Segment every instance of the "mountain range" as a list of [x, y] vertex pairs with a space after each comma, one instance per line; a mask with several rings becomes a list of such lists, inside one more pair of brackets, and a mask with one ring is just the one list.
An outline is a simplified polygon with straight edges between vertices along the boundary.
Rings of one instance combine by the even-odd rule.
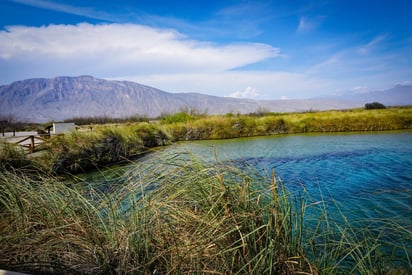
[[212, 96], [198, 93], [170, 93], [151, 87], [128, 81], [119, 81], [98, 79], [91, 76], [70, 77], [62, 76], [53, 78], [40, 78], [17, 81], [7, 85], [0, 86], [0, 120], [9, 119], [41, 123], [51, 121], [60, 121], [76, 117], [99, 117], [104, 116], [120, 118], [137, 115], [154, 118], [164, 114], [169, 114], [183, 110], [195, 110], [202, 113], [214, 114], [235, 113], [249, 113], [262, 111], [281, 112], [293, 112], [313, 110], [344, 109], [361, 107], [366, 103], [376, 101], [386, 105], [412, 105], [412, 85], [398, 85], [389, 90], [357, 94], [347, 94], [339, 96], [308, 99], [271, 100], [259, 100]]

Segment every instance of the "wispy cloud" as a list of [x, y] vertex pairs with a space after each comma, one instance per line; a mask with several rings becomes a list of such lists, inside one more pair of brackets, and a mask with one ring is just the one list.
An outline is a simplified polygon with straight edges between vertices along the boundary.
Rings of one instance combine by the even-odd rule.
[[113, 16], [108, 13], [96, 10], [92, 8], [84, 6], [83, 7], [70, 5], [66, 4], [62, 4], [54, 1], [44, 0], [11, 0], [14, 2], [21, 4], [38, 8], [43, 9], [61, 12], [69, 14], [81, 16], [89, 18], [106, 20], [110, 20]]
[[315, 17], [308, 18], [310, 17], [301, 16], [303, 17], [300, 17], [297, 29], [298, 34], [299, 33], [307, 33], [316, 30], [320, 26], [323, 21], [325, 17], [321, 16]]
[[267, 3], [257, 2], [256, 1], [250, 3], [246, 2], [242, 2], [232, 5], [226, 6], [221, 9], [216, 11], [212, 17], [203, 22], [197, 22], [197, 25], [208, 30], [212, 30], [212, 33], [220, 34], [222, 37], [225, 36], [233, 37], [237, 39], [247, 39], [255, 37], [263, 33], [265, 29], [261, 26], [271, 20], [273, 16], [270, 7]]
[[388, 35], [389, 34], [383, 34], [374, 38], [369, 42], [365, 45], [360, 46], [357, 51], [358, 51], [358, 53], [362, 55], [366, 55], [368, 54], [374, 49], [380, 45], [387, 39]]
[[385, 52], [385, 46], [388, 36], [387, 34], [383, 34], [374, 37], [366, 43], [353, 43], [349, 46], [344, 48], [340, 48], [336, 51], [332, 52], [324, 58], [324, 60], [308, 68], [307, 73], [312, 74], [334, 75], [334, 77], [340, 77], [344, 75], [363, 75], [376, 72], [385, 71], [398, 62], [396, 60], [402, 59], [400, 55], [395, 55], [390, 52]]

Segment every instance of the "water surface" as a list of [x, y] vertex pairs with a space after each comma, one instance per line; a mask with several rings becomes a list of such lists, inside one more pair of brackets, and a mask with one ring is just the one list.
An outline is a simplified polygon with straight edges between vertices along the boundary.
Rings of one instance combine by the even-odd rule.
[[[310, 134], [247, 138], [225, 140], [182, 142], [165, 148], [153, 154], [149, 154], [135, 162], [115, 170], [116, 177], [120, 177], [124, 181], [136, 181], [144, 175], [164, 173], [167, 177], [168, 163], [176, 164], [180, 160], [189, 159], [188, 153], [207, 162], [229, 162], [238, 168], [251, 167], [270, 177], [273, 170], [291, 192], [309, 194], [313, 202], [325, 202], [331, 212], [341, 211], [349, 220], [367, 219], [376, 220], [389, 219], [394, 220], [405, 226], [412, 227], [412, 132], [386, 132], [369, 134], [361, 133], [337, 134]], [[110, 177], [113, 182], [119, 182], [117, 178]], [[99, 175], [95, 181], [101, 180]]]
[[186, 150], [208, 161], [229, 161], [237, 167], [252, 166], [264, 173], [270, 175], [272, 170], [276, 171], [277, 176], [282, 179], [289, 190], [299, 192], [305, 190], [312, 196], [313, 200], [329, 200], [337, 203], [348, 217], [373, 218], [381, 219], [386, 218], [396, 219], [407, 225], [412, 225], [412, 132], [390, 132], [375, 134], [354, 133], [346, 134], [302, 135], [292, 135], [225, 140], [211, 141], [203, 141], [183, 143], [169, 150]]

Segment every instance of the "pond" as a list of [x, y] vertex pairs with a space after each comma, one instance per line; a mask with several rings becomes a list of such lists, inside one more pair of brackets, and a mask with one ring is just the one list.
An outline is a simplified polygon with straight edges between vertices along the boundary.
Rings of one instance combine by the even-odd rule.
[[[167, 177], [167, 163], [177, 163], [178, 159], [188, 159], [190, 154], [206, 162], [214, 162], [227, 163], [240, 168], [253, 167], [269, 178], [274, 170], [278, 178], [282, 180], [288, 190], [294, 193], [304, 193], [309, 195], [314, 202], [326, 202], [329, 211], [336, 212], [342, 212], [349, 220], [368, 219], [390, 219], [408, 227], [412, 226], [412, 132], [401, 132], [326, 134], [310, 134], [247, 138], [224, 140], [181, 142], [162, 149], [155, 153], [149, 154], [135, 162], [110, 170], [111, 176], [103, 178], [110, 182], [132, 181], [144, 174], [148, 174], [164, 170]], [[89, 181], [102, 181], [100, 171], [98, 176], [88, 178]]]
[[408, 226], [412, 226], [412, 132], [388, 132], [376, 134], [352, 133], [348, 134], [292, 135], [226, 140], [183, 143], [180, 146], [197, 156], [201, 156], [208, 161], [212, 161], [216, 158], [220, 161], [229, 161], [237, 167], [251, 166], [268, 175], [274, 170], [276, 174], [285, 184], [288, 190], [295, 192], [308, 192], [314, 201], [319, 200], [333, 201], [333, 205], [338, 204], [345, 216], [355, 218], [381, 219], [386, 218], [395, 219]]

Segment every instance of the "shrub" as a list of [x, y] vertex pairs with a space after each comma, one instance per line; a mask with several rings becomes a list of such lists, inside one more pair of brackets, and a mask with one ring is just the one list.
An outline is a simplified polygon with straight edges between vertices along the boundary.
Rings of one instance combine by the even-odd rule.
[[374, 102], [370, 103], [366, 103], [365, 105], [365, 109], [369, 110], [372, 109], [385, 109], [386, 107], [382, 104], [378, 102]]

